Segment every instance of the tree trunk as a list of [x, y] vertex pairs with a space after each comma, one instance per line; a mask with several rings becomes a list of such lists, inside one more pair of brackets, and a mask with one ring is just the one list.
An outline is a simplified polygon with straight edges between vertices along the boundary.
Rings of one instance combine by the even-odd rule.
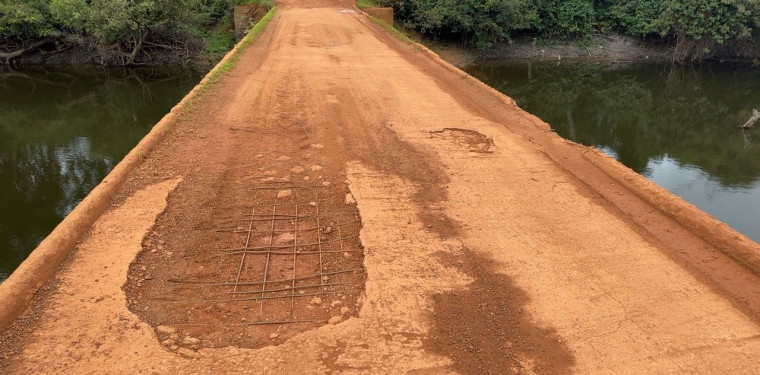
[[15, 51], [9, 52], [4, 52], [0, 51], [0, 58], [5, 58], [5, 65], [9, 65], [11, 60], [22, 55], [26, 52], [35, 49], [52, 41], [52, 40], [48, 39], [43, 40], [34, 43], [28, 47], [19, 49]]
[[133, 65], [136, 58], [139, 53], [142, 49], [144, 42], [150, 31], [146, 31], [138, 38], [132, 37], [133, 48], [131, 52], [124, 52], [119, 42], [115, 46], [117, 50], [119, 56], [122, 60], [122, 65]]
[[757, 109], [753, 109], [753, 114], [751, 118], [743, 125], [742, 124], [741, 128], [746, 129], [748, 129], [752, 127], [759, 119], [760, 121], [760, 113]]

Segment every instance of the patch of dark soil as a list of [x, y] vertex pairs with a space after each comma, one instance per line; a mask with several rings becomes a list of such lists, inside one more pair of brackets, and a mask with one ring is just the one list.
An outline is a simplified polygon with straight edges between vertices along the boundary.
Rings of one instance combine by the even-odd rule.
[[574, 363], [573, 355], [554, 330], [540, 327], [533, 323], [524, 308], [529, 299], [526, 293], [517, 287], [509, 277], [494, 271], [493, 261], [464, 248], [461, 256], [457, 257], [443, 253], [439, 255], [443, 262], [457, 267], [475, 280], [467, 289], [433, 295], [434, 309], [432, 319], [433, 327], [424, 342], [428, 350], [447, 356], [454, 361], [453, 369], [464, 374], [569, 374]]

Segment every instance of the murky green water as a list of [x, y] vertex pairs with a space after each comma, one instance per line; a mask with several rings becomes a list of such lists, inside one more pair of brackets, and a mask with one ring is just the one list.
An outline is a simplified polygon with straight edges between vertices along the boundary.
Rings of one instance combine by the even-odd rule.
[[31, 70], [16, 71], [0, 70], [0, 281], [5, 279], [36, 246], [126, 154], [172, 106], [176, 104], [200, 79], [199, 75], [178, 70], [107, 71], [95, 68], [59, 71]]
[[513, 62], [489, 63], [465, 69], [471, 74], [515, 99], [520, 106], [548, 123], [562, 136], [582, 144], [596, 146], [631, 168], [760, 243], [760, 123], [751, 132], [738, 129], [751, 115], [752, 108], [760, 108], [760, 69], [715, 63], [697, 67], [675, 68], [668, 65], [555, 62]]

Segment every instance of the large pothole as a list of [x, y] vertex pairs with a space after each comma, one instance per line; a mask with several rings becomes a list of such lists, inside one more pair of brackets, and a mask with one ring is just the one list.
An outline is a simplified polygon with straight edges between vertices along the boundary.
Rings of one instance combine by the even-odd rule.
[[[273, 168], [254, 172], [241, 167], [241, 176], [233, 169], [224, 180], [248, 181], [223, 190], [207, 204], [178, 204], [159, 220], [156, 227], [144, 241], [144, 249], [130, 269], [126, 290], [131, 310], [155, 327], [158, 337], [167, 348], [186, 356], [203, 347], [234, 346], [252, 348], [279, 344], [298, 333], [327, 324], [337, 324], [356, 313], [364, 286], [363, 248], [359, 238], [361, 220], [356, 204], [345, 183], [326, 174], [319, 165], [301, 165], [284, 157], [263, 164]], [[181, 200], [184, 193], [180, 192], [171, 200]], [[233, 199], [224, 194], [232, 194], [245, 200]], [[192, 220], [184, 219], [183, 214], [197, 217]], [[204, 219], [204, 210], [210, 214]]]

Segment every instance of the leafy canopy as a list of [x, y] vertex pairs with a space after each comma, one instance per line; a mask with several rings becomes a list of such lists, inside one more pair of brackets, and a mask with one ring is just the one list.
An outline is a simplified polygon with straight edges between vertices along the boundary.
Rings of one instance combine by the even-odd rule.
[[756, 0], [437, 0], [380, 0], [381, 4], [393, 7], [397, 15], [407, 26], [434, 37], [455, 37], [481, 48], [487, 48], [495, 42], [508, 40], [517, 33], [530, 33], [540, 37], [555, 38], [588, 38], [597, 32], [616, 30], [632, 36], [657, 38], [673, 42], [678, 59], [698, 59], [711, 56], [718, 48], [732, 48], [735, 53], [741, 52], [739, 47], [748, 43], [760, 47], [760, 1]]
[[51, 21], [52, 21], [49, 13], [49, 0], [0, 0], [0, 38], [6, 37], [29, 36], [38, 38], [56, 35], [57, 31]]

